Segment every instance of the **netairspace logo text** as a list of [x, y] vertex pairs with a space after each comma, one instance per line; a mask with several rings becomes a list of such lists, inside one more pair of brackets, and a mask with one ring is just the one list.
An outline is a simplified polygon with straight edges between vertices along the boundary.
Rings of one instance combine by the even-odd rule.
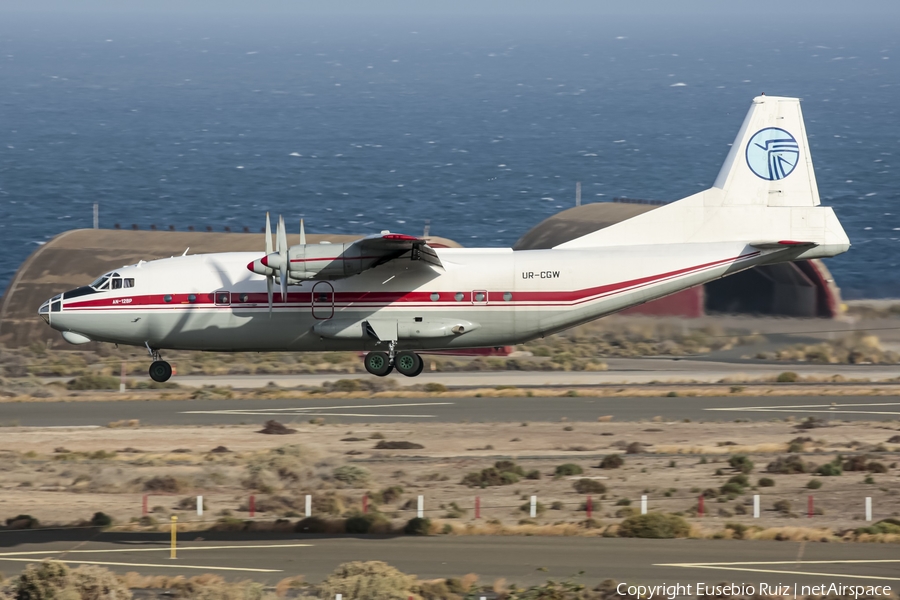
[[790, 597], [796, 598], [804, 596], [834, 596], [856, 598], [886, 597], [891, 595], [893, 589], [889, 586], [855, 585], [845, 585], [837, 583], [814, 585], [794, 585], [761, 583], [757, 585], [745, 584], [710, 584], [700, 582], [688, 584], [632, 585], [625, 583], [618, 584], [616, 590], [619, 595], [651, 600], [674, 600], [680, 597], [705, 597], [752, 596], [756, 595]]

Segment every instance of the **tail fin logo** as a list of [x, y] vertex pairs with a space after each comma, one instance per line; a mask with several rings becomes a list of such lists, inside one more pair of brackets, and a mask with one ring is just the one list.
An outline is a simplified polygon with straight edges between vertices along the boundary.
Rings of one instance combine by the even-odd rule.
[[749, 167], [754, 174], [763, 179], [772, 181], [782, 179], [791, 174], [799, 161], [799, 145], [795, 138], [788, 132], [780, 128], [770, 127], [761, 130], [752, 136], [746, 147], [746, 160]]

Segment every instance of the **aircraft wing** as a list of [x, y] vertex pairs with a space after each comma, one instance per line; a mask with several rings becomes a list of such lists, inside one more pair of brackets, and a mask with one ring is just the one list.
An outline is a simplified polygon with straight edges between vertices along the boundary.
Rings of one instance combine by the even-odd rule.
[[392, 233], [385, 233], [371, 235], [353, 243], [364, 251], [364, 255], [371, 256], [383, 256], [384, 260], [377, 264], [381, 264], [399, 258], [409, 252], [412, 260], [420, 260], [438, 267], [444, 267], [434, 249], [428, 245], [425, 239], [404, 234]]

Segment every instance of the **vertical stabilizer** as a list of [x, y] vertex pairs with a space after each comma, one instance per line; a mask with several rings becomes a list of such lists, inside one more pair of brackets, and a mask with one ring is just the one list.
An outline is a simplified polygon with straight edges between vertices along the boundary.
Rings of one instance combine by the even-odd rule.
[[724, 192], [717, 198], [723, 206], [735, 205], [800, 206], [817, 206], [820, 202], [805, 128], [802, 116], [799, 99], [764, 95], [755, 98], [714, 185]]

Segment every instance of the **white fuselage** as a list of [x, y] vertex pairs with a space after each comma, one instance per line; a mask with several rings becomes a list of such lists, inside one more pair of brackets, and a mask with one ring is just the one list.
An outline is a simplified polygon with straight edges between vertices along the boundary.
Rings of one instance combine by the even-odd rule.
[[[286, 303], [276, 290], [271, 315], [268, 304], [265, 277], [249, 272], [246, 265], [259, 253], [224, 253], [187, 256], [144, 262], [116, 270], [117, 275], [134, 280], [133, 287], [96, 292], [61, 301], [59, 308], [48, 312], [50, 326], [61, 331], [78, 333], [91, 340], [169, 349], [228, 351], [295, 351], [370, 350], [380, 347], [378, 340], [395, 339], [403, 349], [438, 349], [501, 346], [530, 340], [763, 263], [770, 254], [739, 242], [517, 251], [509, 249], [436, 249], [444, 268], [415, 266], [401, 259], [337, 281], [308, 281], [290, 286]], [[372, 325], [378, 336], [367, 335], [363, 323]]]

